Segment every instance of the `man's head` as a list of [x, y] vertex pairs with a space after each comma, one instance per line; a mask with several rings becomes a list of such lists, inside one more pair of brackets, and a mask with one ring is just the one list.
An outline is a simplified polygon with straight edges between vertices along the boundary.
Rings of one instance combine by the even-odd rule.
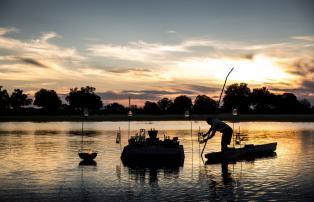
[[206, 122], [211, 125], [212, 123], [213, 118], [209, 117], [206, 119]]

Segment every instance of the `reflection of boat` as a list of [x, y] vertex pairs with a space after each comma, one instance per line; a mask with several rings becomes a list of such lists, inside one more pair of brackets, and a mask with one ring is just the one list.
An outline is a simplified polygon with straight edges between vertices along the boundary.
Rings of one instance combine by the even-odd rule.
[[83, 160], [78, 164], [81, 166], [96, 166], [97, 164], [97, 162], [93, 160]]
[[275, 155], [275, 152], [277, 145], [276, 141], [275, 143], [270, 143], [261, 145], [257, 145], [249, 144], [251, 145], [246, 145], [242, 148], [231, 148], [228, 150], [224, 152], [214, 152], [205, 154], [205, 156], [208, 160], [207, 163], [212, 163], [231, 162], [244, 160], [248, 160], [260, 157], [263, 157]]
[[177, 137], [170, 139], [169, 137], [165, 137], [163, 141], [156, 138], [158, 131], [152, 130], [148, 132], [150, 138], [145, 138], [145, 130], [141, 129], [139, 135], [130, 138], [129, 145], [125, 146], [123, 150], [121, 155], [121, 159], [125, 165], [132, 166], [137, 166], [135, 165], [152, 167], [159, 166], [182, 166], [184, 161], [184, 150], [182, 145], [180, 145]]

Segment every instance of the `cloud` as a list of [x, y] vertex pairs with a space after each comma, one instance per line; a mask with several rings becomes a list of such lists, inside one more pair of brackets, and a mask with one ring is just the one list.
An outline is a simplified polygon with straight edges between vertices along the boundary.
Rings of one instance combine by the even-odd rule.
[[314, 42], [314, 35], [307, 35], [303, 36], [295, 36], [291, 37], [292, 39], [304, 41], [309, 42]]
[[300, 76], [309, 76], [309, 74], [314, 74], [314, 57], [310, 58], [303, 58], [296, 61], [292, 64], [289, 71], [294, 74], [296, 74]]
[[174, 30], [169, 30], [165, 33], [171, 34], [175, 34], [178, 33]]
[[7, 33], [14, 32], [18, 32], [19, 30], [13, 27], [5, 28], [7, 27], [0, 27], [0, 36], [6, 35]]
[[19, 40], [4, 36], [5, 34], [13, 31], [13, 28], [9, 29], [1, 28], [0, 31], [0, 48], [11, 52], [15, 56], [23, 57], [27, 56], [26, 58], [34, 59], [35, 60], [39, 58], [53, 61], [57, 62], [68, 61], [81, 61], [85, 58], [79, 54], [76, 49], [70, 48], [64, 48], [50, 43], [49, 40], [60, 36], [53, 32], [44, 33], [43, 32], [39, 38], [28, 41]]
[[240, 57], [248, 60], [253, 60], [255, 55], [252, 53], [248, 53], [243, 55]]
[[45, 68], [49, 68], [49, 67], [38, 61], [34, 59], [28, 58], [18, 58], [19, 60], [25, 63], [33, 65], [39, 67]]
[[[99, 44], [97, 40], [87, 40], [87, 55], [83, 55], [77, 49], [64, 47], [54, 44], [53, 40], [62, 40], [62, 36], [54, 32], [40, 33], [38, 37], [30, 40], [17, 39], [8, 34], [19, 30], [12, 28], [0, 28], [0, 50], [6, 54], [0, 57], [0, 77], [11, 81], [23, 80], [31, 82], [54, 78], [51, 82], [56, 81], [57, 85], [61, 85], [59, 81], [64, 80], [62, 88], [66, 88], [70, 85], [83, 85], [92, 83], [95, 87], [100, 87], [105, 97], [112, 98], [116, 97], [126, 99], [125, 94], [130, 94], [140, 100], [157, 100], [163, 96], [175, 97], [180, 94], [184, 94], [192, 96], [205, 93], [214, 94], [220, 90], [220, 85], [231, 67], [235, 66], [236, 70], [230, 75], [230, 82], [246, 82], [253, 85], [264, 84], [280, 89], [291, 88], [308, 89], [306, 92], [310, 93], [308, 86], [314, 78], [313, 74], [314, 70], [313, 47], [309, 46], [312, 42], [313, 36], [295, 36], [280, 43], [248, 43], [236, 41], [224, 41], [207, 38], [187, 38], [178, 43], [149, 42], [141, 40], [128, 42], [124, 44], [113, 44], [105, 43]], [[286, 81], [288, 85], [278, 85], [282, 81]], [[136, 91], [122, 91], [128, 89], [136, 89]], [[170, 34], [174, 30], [168, 30]]]
[[212, 87], [201, 85], [189, 84], [185, 84], [184, 87], [190, 90], [195, 93], [203, 94], [208, 93], [213, 93], [221, 90], [221, 88], [217, 87]]
[[123, 61], [134, 61], [149, 64], [153, 64], [161, 66], [169, 66], [178, 63], [182, 63], [193, 58], [198, 58], [198, 60], [211, 59], [216, 59], [225, 60], [226, 58], [240, 60], [253, 60], [255, 56], [260, 54], [267, 55], [271, 57], [280, 57], [285, 58], [295, 56], [295, 52], [303, 48], [303, 45], [296, 42], [269, 43], [259, 44], [254, 44], [232, 41], [223, 41], [206, 38], [192, 38], [184, 40], [179, 43], [175, 44], [151, 43], [140, 40], [138, 41], [131, 41], [124, 45], [106, 44], [89, 44], [87, 50], [94, 56], [103, 57]]
[[139, 68], [113, 68], [115, 69], [110, 69], [106, 71], [113, 73], [122, 74], [133, 72], [138, 73], [149, 73], [153, 71], [151, 69]]
[[314, 81], [312, 80], [306, 80], [302, 82], [302, 86], [305, 87], [303, 88], [308, 90], [312, 93], [314, 93]]
[[152, 62], [162, 58], [170, 54], [178, 52], [188, 52], [184, 45], [165, 45], [157, 43], [149, 43], [142, 41], [133, 41], [123, 46], [119, 45], [105, 44], [94, 44], [89, 46], [88, 51], [97, 56], [113, 58], [122, 60], [137, 61], [147, 62], [148, 61]]
[[127, 90], [116, 92], [111, 91], [101, 92], [97, 92], [97, 96], [98, 94], [104, 101], [108, 101], [108, 100], [112, 102], [122, 100], [127, 100], [130, 96], [132, 100], [135, 99], [135, 100], [150, 101], [157, 101], [162, 98], [167, 97], [173, 98], [180, 95], [190, 95], [194, 96], [196, 92], [183, 89], [179, 90], [170, 90], [169, 88], [169, 91], [165, 90]]
[[[20, 80], [18, 79], [26, 80], [46, 78], [50, 79], [53, 75], [56, 80], [66, 77], [68, 75], [75, 76], [77, 73], [71, 70], [85, 60], [85, 57], [81, 56], [76, 49], [70, 48], [65, 48], [51, 43], [50, 40], [56, 38], [60, 38], [61, 36], [54, 32], [41, 33], [39, 37], [29, 40], [24, 40], [12, 38], [6, 35], [9, 33], [18, 31], [14, 28], [0, 28], [0, 50], [3, 49], [7, 56], [0, 57], [0, 68], [5, 69], [11, 69], [11, 71], [1, 72], [0, 73], [2, 77], [8, 80]], [[46, 70], [37, 70], [33, 68], [41, 68]]]

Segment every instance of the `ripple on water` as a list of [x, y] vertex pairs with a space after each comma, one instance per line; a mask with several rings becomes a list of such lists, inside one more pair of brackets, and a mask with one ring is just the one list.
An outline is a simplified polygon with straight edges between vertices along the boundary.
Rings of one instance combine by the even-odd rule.
[[[84, 147], [89, 147], [98, 151], [95, 165], [85, 166], [79, 165], [80, 161], [77, 152], [81, 146], [81, 124], [65, 122], [63, 123], [29, 123], [0, 125], [0, 150], [0, 157], [3, 163], [0, 168], [0, 196], [2, 200], [37, 201], [167, 201], [209, 201], [216, 200], [220, 201], [289, 200], [305, 200], [313, 199], [314, 159], [314, 149], [313, 145], [314, 127], [306, 126], [307, 130], [303, 130], [303, 125], [281, 123], [281, 124], [262, 123], [264, 128], [255, 129], [256, 123], [241, 123], [241, 130], [245, 131], [248, 143], [278, 142], [277, 154], [274, 158], [260, 159], [253, 161], [230, 164], [225, 167], [219, 164], [215, 165], [204, 165], [199, 157], [201, 147], [197, 144], [197, 136], [193, 136], [193, 145], [191, 144], [190, 123], [187, 123], [189, 127], [184, 128], [182, 122], [165, 123], [166, 127], [159, 130], [166, 132], [170, 137], [178, 136], [180, 141], [184, 145], [186, 156], [184, 166], [176, 169], [162, 168], [155, 169], [143, 168], [136, 169], [125, 167], [120, 160], [120, 155], [123, 147], [127, 142], [127, 123], [86, 123], [87, 130], [84, 139]], [[209, 143], [204, 152], [216, 151], [220, 149], [220, 135], [216, 135]], [[121, 125], [122, 135], [122, 147], [115, 143], [115, 130]], [[163, 126], [162, 122], [147, 124], [137, 122], [135, 126], [141, 128]]]

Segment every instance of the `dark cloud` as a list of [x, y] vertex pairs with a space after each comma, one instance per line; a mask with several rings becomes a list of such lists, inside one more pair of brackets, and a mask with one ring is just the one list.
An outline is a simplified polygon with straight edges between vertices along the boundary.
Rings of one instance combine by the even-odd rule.
[[132, 99], [143, 100], [145, 101], [148, 100], [156, 101], [164, 97], [166, 97], [170, 95], [194, 95], [195, 93], [194, 91], [184, 90], [167, 91], [149, 90], [142, 90], [138, 91], [134, 90], [125, 90], [127, 91], [115, 92], [110, 91], [104, 92], [97, 92], [97, 96], [98, 95], [104, 100], [119, 100], [128, 99], [129, 95]]
[[130, 90], [126, 91], [122, 91], [123, 93], [140, 94], [147, 94], [164, 95], [168, 95], [185, 94], [191, 94], [195, 93], [193, 91], [185, 90], [177, 89], [179, 90], [173, 90], [169, 91], [163, 90], [162, 91], [156, 90], [150, 90], [134, 91]]
[[45, 68], [49, 68], [49, 67], [38, 61], [34, 59], [30, 58], [18, 58], [19, 60], [25, 63], [33, 65], [38, 67]]
[[288, 71], [291, 72], [289, 73], [295, 74], [299, 76], [304, 76], [308, 74], [309, 73], [314, 73], [314, 58], [310, 58], [312, 59], [302, 59], [297, 61], [292, 65], [292, 69]]
[[310, 90], [313, 94], [314, 92], [314, 81], [310, 80], [312, 81], [308, 80], [306, 80], [302, 82], [303, 89], [304, 88]]
[[219, 91], [222, 89], [217, 87], [212, 87], [199, 85], [189, 84], [185, 84], [184, 86], [188, 89], [194, 92], [194, 93], [196, 92], [202, 94], [206, 93], [210, 93], [214, 92]]
[[306, 92], [300, 89], [278, 89], [278, 93], [277, 90], [273, 89], [271, 89], [272, 92], [276, 94], [288, 93], [292, 93], [296, 95], [298, 99], [299, 100], [306, 99], [312, 104], [310, 105], [314, 105], [314, 96], [310, 95], [309, 92]]
[[106, 92], [97, 92], [97, 96], [98, 95], [104, 100], [116, 100], [116, 101], [128, 99], [129, 95], [132, 99], [145, 100], [156, 100], [159, 98], [158, 95], [159, 94], [151, 94], [138, 91], [136, 92], [131, 91], [127, 91], [117, 92], [108, 91]]
[[269, 88], [273, 93], [282, 92], [292, 93], [296, 95], [297, 95], [298, 99], [304, 99], [302, 98], [308, 99], [313, 105], [314, 103], [314, 95], [313, 97], [314, 91], [314, 81], [310, 80], [304, 80], [301, 85], [300, 87], [296, 88], [282, 87], [271, 87]]
[[255, 55], [252, 53], [247, 53], [249, 54], [245, 54], [241, 56], [241, 58], [249, 60], [253, 60], [253, 59]]
[[143, 72], [148, 73], [146, 72], [151, 72], [151, 70], [150, 69], [140, 68], [117, 68], [113, 69], [107, 70], [108, 72], [120, 74], [128, 73], [133, 72], [139, 72], [139, 73]]
[[14, 69], [4, 68], [0, 67], [0, 73], [17, 73], [22, 72], [22, 71]]

